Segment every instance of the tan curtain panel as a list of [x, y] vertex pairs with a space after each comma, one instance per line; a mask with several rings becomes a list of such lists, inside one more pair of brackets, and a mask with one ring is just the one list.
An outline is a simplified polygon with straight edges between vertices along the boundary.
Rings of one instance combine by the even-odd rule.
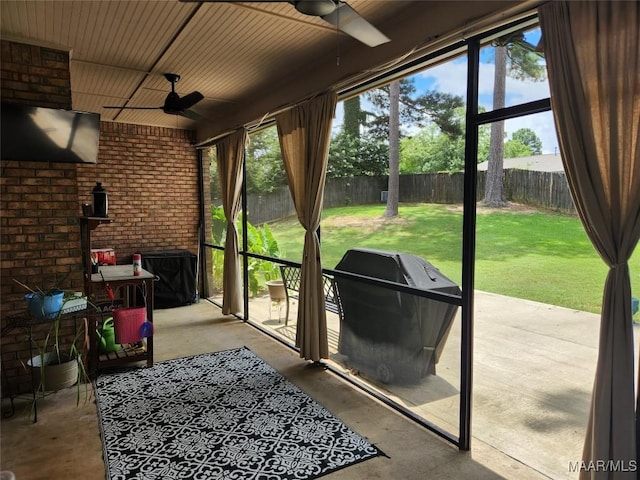
[[583, 455], [582, 479], [637, 479], [637, 434], [638, 426], [634, 403], [634, 346], [631, 307], [630, 271], [628, 261], [636, 246], [640, 235], [640, 2], [615, 2], [549, 2], [539, 9], [551, 91], [551, 100], [566, 173], [575, 203], [588, 236], [609, 269], [604, 288], [598, 357]]
[[247, 138], [247, 131], [243, 128], [225, 137], [216, 144], [217, 165], [224, 211], [227, 222], [225, 243], [223, 273], [223, 299], [222, 314], [228, 314], [241, 313], [243, 309], [243, 299], [239, 259], [238, 233], [236, 227], [236, 223], [241, 203], [242, 170], [244, 151]]
[[328, 358], [328, 348], [325, 306], [323, 292], [320, 247], [319, 240], [316, 232], [320, 224], [332, 121], [338, 97], [335, 93], [326, 93], [280, 114], [276, 117], [276, 121], [284, 164], [290, 190], [299, 221], [306, 231], [303, 252], [297, 326], [296, 346], [300, 349], [300, 357], [309, 360], [318, 361], [322, 358]]

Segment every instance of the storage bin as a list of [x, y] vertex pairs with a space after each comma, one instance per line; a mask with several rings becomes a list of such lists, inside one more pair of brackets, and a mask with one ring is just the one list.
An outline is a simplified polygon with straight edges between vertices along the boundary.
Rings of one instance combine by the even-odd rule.
[[197, 256], [187, 250], [170, 250], [166, 251], [142, 252], [142, 268], [154, 274], [158, 278], [154, 283], [154, 308], [160, 309], [177, 307], [195, 303], [196, 299], [196, 274]]

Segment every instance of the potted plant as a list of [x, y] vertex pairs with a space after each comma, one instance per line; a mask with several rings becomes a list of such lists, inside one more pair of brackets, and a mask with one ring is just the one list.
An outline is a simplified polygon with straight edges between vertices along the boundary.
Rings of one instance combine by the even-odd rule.
[[86, 371], [82, 347], [85, 337], [84, 321], [69, 342], [61, 338], [61, 326], [63, 314], [85, 309], [88, 303], [87, 299], [80, 293], [64, 290], [56, 286], [46, 290], [38, 288], [32, 288], [15, 280], [30, 292], [25, 295], [29, 314], [37, 319], [39, 323], [49, 323], [49, 328], [43, 340], [29, 339], [36, 354], [26, 362], [26, 367], [32, 369], [34, 388], [37, 395], [43, 396], [45, 392], [58, 390], [78, 384], [78, 403], [80, 396], [80, 384], [88, 382], [88, 375]]

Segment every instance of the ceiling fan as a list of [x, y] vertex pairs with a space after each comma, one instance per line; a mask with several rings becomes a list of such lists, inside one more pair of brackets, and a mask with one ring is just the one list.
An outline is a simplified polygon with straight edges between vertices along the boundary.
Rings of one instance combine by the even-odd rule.
[[243, 2], [248, 3], [291, 3], [297, 11], [307, 15], [320, 17], [334, 27], [368, 46], [373, 47], [389, 42], [391, 40], [356, 12], [352, 7], [342, 0], [230, 0], [179, 0], [185, 2], [239, 3]]
[[199, 119], [200, 115], [196, 112], [189, 109], [205, 97], [200, 92], [196, 91], [189, 93], [181, 98], [175, 90], [175, 85], [180, 79], [180, 75], [173, 73], [165, 73], [164, 76], [171, 84], [171, 92], [169, 92], [165, 100], [164, 105], [155, 107], [139, 107], [117, 106], [103, 106], [103, 108], [110, 109], [128, 109], [151, 110], [161, 109], [165, 114], [180, 115], [195, 120]]

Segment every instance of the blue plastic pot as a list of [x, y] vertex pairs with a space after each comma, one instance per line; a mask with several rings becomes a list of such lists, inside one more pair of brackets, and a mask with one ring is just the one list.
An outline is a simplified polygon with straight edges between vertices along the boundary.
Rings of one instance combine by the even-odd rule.
[[56, 290], [51, 294], [45, 295], [42, 293], [30, 293], [25, 295], [25, 299], [28, 303], [28, 309], [30, 314], [35, 317], [41, 319], [51, 319], [56, 317], [62, 308], [64, 297], [64, 292], [60, 290]]

